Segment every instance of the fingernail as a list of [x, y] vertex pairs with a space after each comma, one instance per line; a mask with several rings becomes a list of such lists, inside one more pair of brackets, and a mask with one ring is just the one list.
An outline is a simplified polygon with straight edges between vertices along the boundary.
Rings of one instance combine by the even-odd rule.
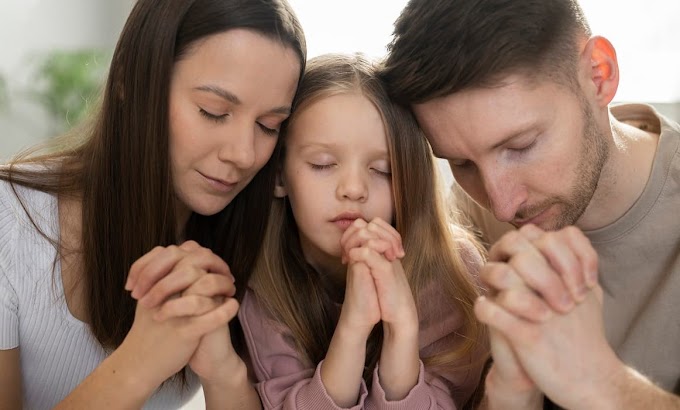
[[571, 309], [574, 305], [573, 299], [572, 298], [570, 294], [566, 293], [562, 296], [561, 300], [561, 304], [563, 308], [567, 309]]
[[139, 297], [139, 290], [140, 289], [136, 288], [131, 292], [131, 296], [135, 299], [138, 299]]
[[129, 292], [132, 288], [131, 284], [131, 280], [129, 278], [126, 282], [124, 287], [126, 291], [127, 289]]

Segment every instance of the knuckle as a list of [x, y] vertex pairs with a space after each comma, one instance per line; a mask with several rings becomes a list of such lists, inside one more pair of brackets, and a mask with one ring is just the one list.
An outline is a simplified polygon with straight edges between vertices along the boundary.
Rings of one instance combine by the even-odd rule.
[[568, 226], [563, 229], [563, 233], [569, 238], [576, 240], [580, 240], [584, 238], [585, 237], [581, 230], [573, 225], [569, 225], [571, 226]]

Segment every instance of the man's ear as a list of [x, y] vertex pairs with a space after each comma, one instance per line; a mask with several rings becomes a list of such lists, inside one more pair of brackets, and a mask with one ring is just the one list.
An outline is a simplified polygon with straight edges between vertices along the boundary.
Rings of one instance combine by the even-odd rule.
[[286, 188], [285, 188], [282, 175], [281, 172], [277, 172], [274, 190], [274, 196], [277, 198], [282, 198], [286, 196], [287, 194]]
[[606, 38], [599, 36], [594, 36], [587, 41], [583, 50], [580, 60], [580, 71], [584, 80], [586, 85], [587, 95], [593, 97], [598, 106], [605, 107], [613, 100], [619, 85], [619, 70], [616, 52], [613, 46]]

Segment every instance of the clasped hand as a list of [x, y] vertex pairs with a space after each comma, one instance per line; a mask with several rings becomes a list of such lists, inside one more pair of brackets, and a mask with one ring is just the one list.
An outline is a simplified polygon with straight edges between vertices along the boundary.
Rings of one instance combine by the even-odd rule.
[[489, 261], [480, 272], [481, 279], [489, 291], [487, 296], [480, 297], [475, 306], [475, 312], [479, 320], [489, 325], [494, 363], [486, 380], [487, 396], [492, 407], [513, 408], [542, 408], [542, 393], [564, 408], [597, 408], [598, 392], [616, 370], [619, 362], [605, 338], [602, 314], [602, 291], [597, 282], [597, 255], [582, 232], [573, 226], [554, 232], [546, 232], [530, 224], [507, 234], [490, 249]]
[[376, 323], [382, 321], [388, 331], [398, 331], [407, 327], [412, 330], [415, 325], [416, 332], [418, 323], [416, 308], [410, 287], [400, 260], [405, 254], [400, 236], [396, 229], [380, 218], [376, 218], [369, 222], [358, 219], [345, 231], [341, 239], [342, 259], [348, 266], [347, 271], [345, 295], [340, 323], [348, 326], [368, 335]]
[[134, 343], [136, 349], [146, 352], [144, 359], [149, 361], [156, 370], [155, 375], [161, 382], [187, 365], [205, 382], [224, 376], [238, 360], [230, 341], [228, 323], [236, 314], [239, 305], [233, 297], [235, 293], [234, 279], [227, 264], [215, 254], [193, 241], [188, 241], [179, 246], [156, 247], [134, 263], [129, 272], [126, 288], [138, 302], [134, 323], [125, 343]]

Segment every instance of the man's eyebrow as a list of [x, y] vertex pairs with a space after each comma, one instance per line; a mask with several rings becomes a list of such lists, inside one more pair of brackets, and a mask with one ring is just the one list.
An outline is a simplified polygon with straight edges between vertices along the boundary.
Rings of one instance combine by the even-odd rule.
[[[204, 86], [195, 87], [194, 89], [200, 91], [209, 92], [214, 94], [234, 104], [238, 105], [242, 104], [241, 100], [233, 93], [220, 87], [212, 85], [206, 85]], [[269, 113], [274, 114], [278, 114], [288, 116], [290, 115], [292, 110], [290, 106], [280, 106], [269, 110]]]

